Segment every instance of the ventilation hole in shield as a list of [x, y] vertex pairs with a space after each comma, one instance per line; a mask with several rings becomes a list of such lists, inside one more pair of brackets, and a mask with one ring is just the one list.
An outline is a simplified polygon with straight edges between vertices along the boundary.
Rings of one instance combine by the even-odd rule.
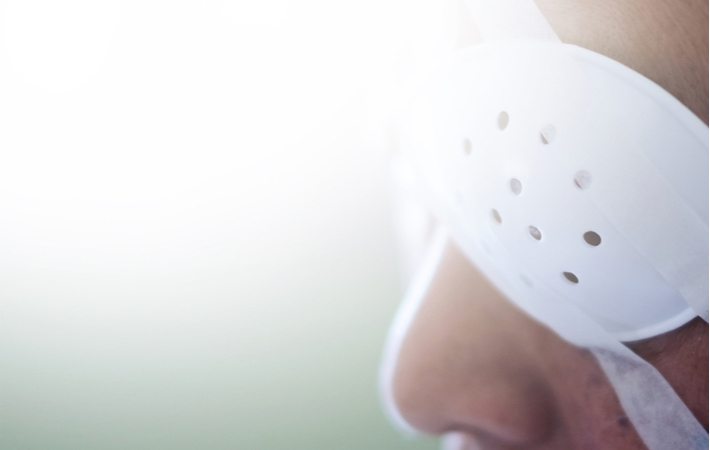
[[514, 178], [510, 180], [510, 186], [511, 190], [515, 195], [519, 195], [522, 191], [522, 185], [521, 181], [515, 178]]
[[497, 223], [502, 224], [502, 219], [499, 213], [496, 209], [492, 209], [492, 211], [491, 212], [494, 219]]
[[562, 275], [563, 275], [565, 279], [574, 284], [580, 283], [579, 282], [579, 280], [577, 276], [573, 273], [569, 272], [563, 272]]
[[533, 226], [529, 226], [529, 235], [536, 240], [541, 240], [542, 236], [541, 232], [537, 227]]
[[589, 231], [583, 234], [583, 236], [586, 243], [592, 246], [596, 246], [600, 245], [601, 241], [601, 238], [599, 234], [593, 231]]
[[466, 155], [470, 155], [472, 151], [472, 146], [471, 142], [467, 137], [465, 140], [464, 138], [463, 146], [464, 154]]
[[509, 116], [507, 112], [503, 111], [499, 113], [498, 120], [498, 126], [500, 130], [505, 130], [507, 127], [509, 123]]
[[576, 173], [574, 177], [574, 182], [577, 187], [584, 190], [590, 187], [592, 181], [592, 177], [590, 173], [584, 170], [581, 170]]
[[543, 143], [547, 145], [548, 144], [552, 142], [555, 138], [556, 134], [556, 130], [554, 126], [550, 125], [546, 125], [541, 129], [540, 136]]

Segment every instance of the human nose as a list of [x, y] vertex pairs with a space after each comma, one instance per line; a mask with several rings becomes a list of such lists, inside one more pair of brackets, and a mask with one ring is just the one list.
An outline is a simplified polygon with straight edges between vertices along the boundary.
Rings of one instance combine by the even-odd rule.
[[556, 418], [553, 396], [535, 357], [545, 348], [540, 327], [510, 304], [467, 260], [452, 243], [447, 242], [436, 270], [407, 331], [397, 355], [390, 387], [395, 405], [401, 415], [410, 425], [424, 432], [437, 434], [458, 432], [502, 445], [520, 446], [544, 441], [553, 431]]

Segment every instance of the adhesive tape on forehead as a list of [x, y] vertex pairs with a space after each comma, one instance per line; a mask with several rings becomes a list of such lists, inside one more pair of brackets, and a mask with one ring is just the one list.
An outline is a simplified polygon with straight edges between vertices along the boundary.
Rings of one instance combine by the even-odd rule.
[[[638, 340], [672, 330], [698, 315], [708, 319], [708, 128], [682, 104], [656, 84], [618, 62], [576, 46], [537, 41], [513, 41], [479, 45], [455, 52], [413, 99], [403, 122], [403, 144], [409, 163], [421, 181], [423, 197], [471, 260], [514, 302], [534, 315], [541, 305], [573, 304], [620, 341]], [[547, 323], [573, 342], [584, 343], [572, 323], [551, 324]]]

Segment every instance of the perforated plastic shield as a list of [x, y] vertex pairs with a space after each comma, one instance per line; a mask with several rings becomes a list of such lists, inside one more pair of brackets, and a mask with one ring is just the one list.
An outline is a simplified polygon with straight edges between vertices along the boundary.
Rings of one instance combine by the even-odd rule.
[[[538, 309], [541, 303], [572, 303], [619, 340], [635, 340], [663, 333], [679, 326], [699, 314], [707, 320], [708, 179], [708, 128], [672, 96], [639, 74], [604, 56], [570, 45], [527, 42], [482, 45], [459, 51], [408, 106], [402, 122], [402, 146], [422, 184], [422, 196], [467, 254], [515, 302], [526, 310]], [[574, 343], [592, 345], [572, 325], [545, 322]]]

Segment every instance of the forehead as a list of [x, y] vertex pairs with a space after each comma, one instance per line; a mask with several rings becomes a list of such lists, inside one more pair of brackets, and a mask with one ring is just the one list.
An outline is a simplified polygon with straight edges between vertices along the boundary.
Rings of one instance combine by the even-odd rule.
[[665, 2], [661, 0], [624, 0], [618, 1], [600, 0], [539, 0], [535, 2], [562, 41], [582, 47], [612, 58], [649, 78], [677, 98], [707, 125], [708, 121], [708, 2], [701, 0], [678, 2]]

